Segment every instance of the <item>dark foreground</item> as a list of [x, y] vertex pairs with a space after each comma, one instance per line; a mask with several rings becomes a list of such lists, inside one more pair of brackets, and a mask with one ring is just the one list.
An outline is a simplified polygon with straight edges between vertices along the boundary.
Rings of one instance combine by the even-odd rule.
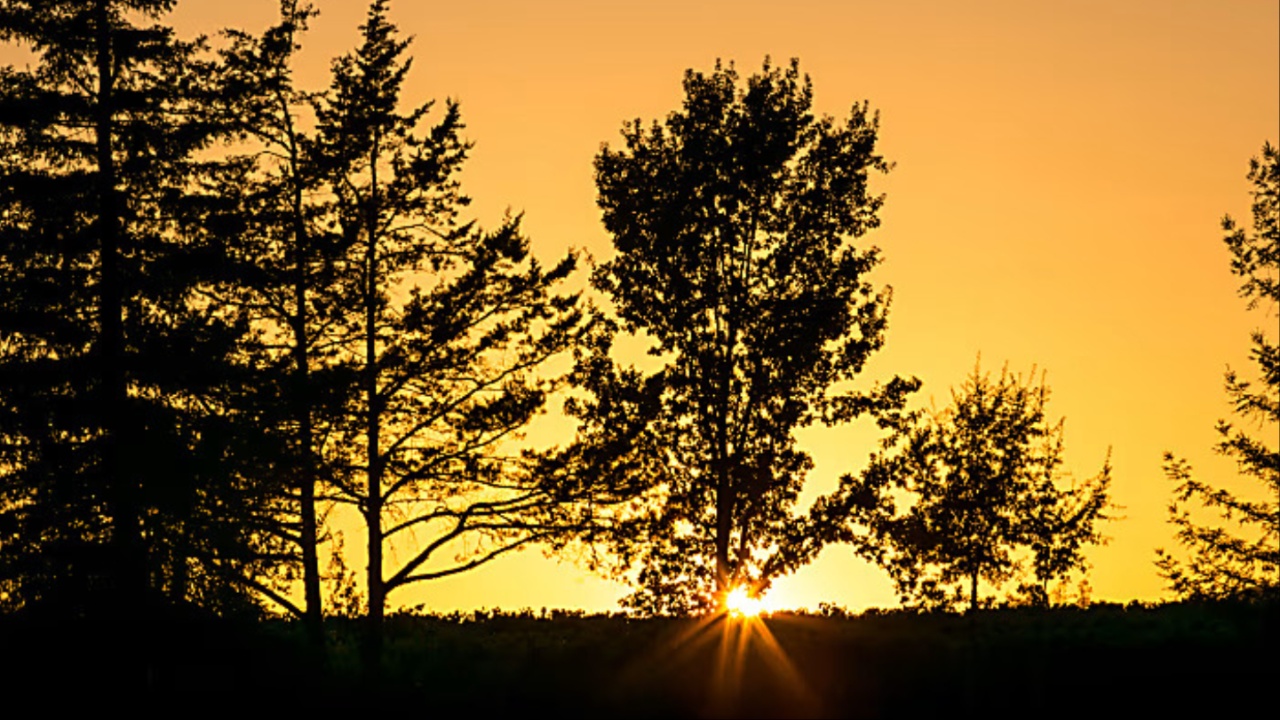
[[503, 614], [464, 617], [400, 616], [390, 619], [383, 675], [375, 684], [359, 672], [356, 622], [332, 621], [327, 660], [310, 651], [295, 624], [233, 622], [175, 609], [153, 612], [145, 630], [126, 633], [115, 622], [61, 619], [33, 614], [0, 618], [0, 688], [9, 707], [128, 706], [147, 712], [188, 715], [215, 708], [252, 713], [268, 708], [336, 713], [404, 710], [418, 715], [650, 717], [683, 716], [805, 717], [1056, 716], [1167, 712], [1180, 717], [1241, 712], [1272, 704], [1280, 674], [1280, 605], [1270, 602], [989, 611], [972, 618], [953, 615], [873, 614], [849, 618], [783, 614], [764, 621], [647, 619], [595, 616]]

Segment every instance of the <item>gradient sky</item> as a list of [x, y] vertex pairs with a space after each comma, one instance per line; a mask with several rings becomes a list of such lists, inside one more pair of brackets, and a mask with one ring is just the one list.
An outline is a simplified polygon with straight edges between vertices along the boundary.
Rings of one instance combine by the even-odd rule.
[[[457, 98], [475, 148], [462, 176], [477, 220], [494, 225], [507, 208], [522, 212], [537, 253], [548, 259], [576, 246], [603, 260], [613, 252], [595, 205], [592, 160], [603, 142], [617, 144], [623, 120], [660, 118], [679, 106], [684, 69], [710, 70], [716, 59], [733, 60], [745, 77], [769, 54], [778, 65], [795, 56], [813, 80], [817, 110], [842, 117], [853, 102], [866, 99], [881, 112], [881, 150], [897, 167], [877, 184], [887, 195], [882, 227], [868, 236], [886, 258], [872, 279], [895, 288], [886, 346], [867, 368], [868, 382], [904, 373], [925, 381], [918, 404], [943, 406], [981, 353], [984, 369], [1046, 370], [1052, 417], [1066, 416], [1066, 465], [1079, 477], [1095, 474], [1112, 448], [1113, 496], [1125, 518], [1105, 526], [1111, 543], [1090, 553], [1095, 600], [1158, 599], [1163, 589], [1152, 564], [1155, 547], [1173, 545], [1164, 517], [1172, 486], [1161, 473], [1161, 453], [1168, 448], [1233, 488], [1234, 463], [1213, 454], [1215, 420], [1230, 416], [1221, 376], [1228, 365], [1248, 372], [1248, 334], [1255, 327], [1277, 332], [1277, 311], [1246, 313], [1218, 226], [1224, 213], [1249, 223], [1248, 162], [1267, 140], [1280, 141], [1280, 4], [1273, 0], [897, 1], [734, 1], [471, 0], [451, 3], [396, 0], [391, 19], [415, 39], [406, 101]], [[425, 603], [434, 610], [530, 606], [613, 610], [624, 589], [531, 550], [466, 574], [396, 592], [392, 606]], [[852, 609], [896, 604], [888, 579], [837, 545], [775, 588], [773, 601], [784, 607], [836, 602]], [[316, 89], [327, 84], [328, 59], [354, 47], [367, 4], [364, 0], [313, 0], [322, 12], [305, 42], [299, 80]], [[817, 462], [807, 499], [832, 488], [839, 473], [859, 470], [876, 439], [872, 428], [806, 431], [800, 438]], [[275, 18], [276, 0], [183, 0], [172, 20], [183, 36], [230, 26], [260, 31]]]

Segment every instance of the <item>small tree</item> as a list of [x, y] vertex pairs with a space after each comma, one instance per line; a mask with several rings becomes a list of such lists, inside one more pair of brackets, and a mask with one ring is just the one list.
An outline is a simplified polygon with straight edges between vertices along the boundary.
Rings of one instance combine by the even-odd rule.
[[[1256, 421], [1262, 430], [1260, 440], [1224, 420], [1219, 420], [1217, 453], [1236, 459], [1240, 473], [1261, 483], [1264, 500], [1249, 500], [1194, 477], [1189, 463], [1165, 452], [1164, 474], [1178, 485], [1169, 508], [1169, 521], [1176, 529], [1175, 537], [1187, 554], [1182, 558], [1158, 549], [1156, 566], [1170, 589], [1180, 598], [1248, 595], [1280, 589], [1280, 346], [1260, 329], [1252, 334], [1252, 353], [1262, 381], [1258, 386], [1229, 370], [1226, 374], [1226, 392], [1240, 417]], [[1239, 290], [1251, 310], [1262, 304], [1267, 317], [1273, 317], [1280, 299], [1280, 150], [1264, 142], [1261, 159], [1251, 159], [1248, 178], [1253, 185], [1253, 234], [1248, 234], [1229, 216], [1224, 218], [1225, 241], [1232, 254], [1231, 271], [1244, 280]], [[1217, 513], [1226, 526], [1201, 524], [1190, 512], [1196, 506]]]
[[841, 491], [859, 499], [850, 503], [851, 519], [872, 528], [877, 558], [894, 579], [903, 602], [928, 607], [955, 607], [968, 595], [970, 609], [979, 607], [979, 581], [1000, 585], [1021, 576], [1023, 591], [1046, 603], [1049, 582], [1084, 567], [1083, 546], [1102, 541], [1095, 524], [1107, 518], [1110, 466], [1106, 462], [1098, 475], [1079, 485], [1066, 485], [1060, 469], [1063, 446], [1063, 421], [1051, 425], [1044, 414], [1049, 389], [1003, 371], [995, 382], [976, 367], [947, 409], [937, 413], [904, 415], [862, 477], [844, 476]]
[[[637, 591], [625, 603], [645, 613], [682, 613], [715, 607], [737, 585], [758, 594], [777, 577], [811, 558], [836, 529], [821, 501], [809, 514], [794, 509], [812, 460], [796, 443], [795, 432], [814, 423], [837, 424], [899, 404], [914, 382], [896, 380], [884, 390], [863, 394], [847, 387], [883, 342], [890, 293], [875, 289], [865, 277], [879, 261], [879, 250], [859, 240], [878, 225], [882, 198], [869, 192], [869, 176], [890, 167], [876, 151], [878, 119], [865, 103], [855, 104], [845, 122], [812, 114], [812, 86], [794, 60], [784, 69], [766, 63], [743, 87], [733, 66], [684, 74], [684, 107], [648, 128], [637, 121], [623, 126], [624, 148], [604, 148], [596, 158], [598, 203], [618, 254], [596, 269], [594, 285], [612, 299], [624, 331], [652, 339], [651, 354], [664, 360], [664, 368], [649, 377], [596, 356], [582, 384], [599, 402], [574, 406], [585, 426], [610, 431], [593, 413], [618, 413], [635, 432], [628, 466], [643, 471], [651, 502], [621, 520], [611, 538], [623, 571], [638, 567]], [[653, 413], [643, 431], [632, 423], [638, 413]]]

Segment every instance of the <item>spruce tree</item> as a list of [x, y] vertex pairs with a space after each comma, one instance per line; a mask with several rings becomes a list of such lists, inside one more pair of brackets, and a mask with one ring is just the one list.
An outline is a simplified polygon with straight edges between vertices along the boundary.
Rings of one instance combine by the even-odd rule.
[[197, 158], [218, 132], [203, 110], [209, 73], [201, 41], [181, 42], [160, 22], [173, 0], [10, 0], [0, 5], [0, 38], [28, 46], [36, 55], [32, 67], [0, 69], [0, 276], [0, 395], [6, 408], [0, 423], [0, 518], [0, 561], [11, 593], [21, 603], [56, 600], [81, 606], [103, 600], [137, 618], [151, 597], [193, 601], [224, 610], [253, 606], [227, 577], [259, 572], [265, 537], [239, 520], [259, 494], [233, 446], [239, 419], [231, 397], [244, 379], [233, 356], [245, 327], [241, 317], [200, 295], [215, 280], [226, 256], [220, 247], [191, 240], [182, 227], [200, 165]]

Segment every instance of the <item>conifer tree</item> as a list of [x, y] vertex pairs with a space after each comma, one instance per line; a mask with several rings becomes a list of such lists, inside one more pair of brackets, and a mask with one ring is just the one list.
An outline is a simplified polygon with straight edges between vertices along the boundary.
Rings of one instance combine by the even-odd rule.
[[[1186, 554], [1157, 551], [1157, 568], [1171, 590], [1180, 598], [1251, 596], [1280, 589], [1280, 345], [1262, 329], [1252, 333], [1252, 358], [1256, 363], [1260, 382], [1250, 381], [1229, 370], [1225, 379], [1226, 392], [1240, 418], [1255, 421], [1261, 433], [1257, 436], [1225, 420], [1219, 420], [1217, 453], [1234, 458], [1241, 473], [1261, 485], [1261, 498], [1251, 499], [1195, 477], [1188, 462], [1165, 453], [1165, 474], [1178, 485], [1169, 507], [1169, 521], [1176, 529], [1176, 538]], [[1239, 294], [1248, 299], [1248, 309], [1262, 308], [1273, 330], [1280, 301], [1280, 149], [1264, 142], [1261, 159], [1251, 158], [1248, 180], [1252, 183], [1252, 234], [1228, 216], [1223, 219], [1224, 239], [1232, 255], [1231, 271], [1243, 280]], [[1196, 508], [1218, 514], [1220, 523], [1207, 523], [1191, 510]]]
[[293, 615], [302, 617], [314, 642], [323, 642], [321, 583], [318, 552], [322, 531], [319, 501], [326, 464], [326, 443], [343, 411], [345, 386], [350, 384], [336, 355], [345, 337], [353, 331], [350, 320], [353, 305], [341, 281], [345, 247], [340, 236], [329, 229], [333, 206], [315, 161], [314, 139], [305, 129], [315, 97], [295, 87], [291, 64], [315, 9], [296, 0], [281, 0], [279, 22], [258, 36], [239, 31], [228, 31], [229, 46], [221, 54], [218, 92], [213, 104], [239, 150], [211, 166], [207, 188], [208, 201], [197, 219], [208, 236], [228, 248], [231, 260], [226, 279], [213, 291], [219, 304], [241, 308], [254, 330], [242, 339], [242, 358], [256, 373], [256, 381], [245, 388], [244, 403], [256, 409], [257, 425], [242, 431], [276, 441], [260, 445], [256, 472], [279, 481], [275, 502], [265, 503], [264, 510], [277, 513], [274, 531], [284, 546], [294, 548], [287, 564], [300, 564], [304, 604], [295, 606], [278, 587], [256, 583], [255, 587]]
[[458, 106], [449, 101], [436, 125], [421, 129], [434, 104], [400, 111], [400, 90], [411, 63], [404, 54], [409, 44], [387, 20], [387, 0], [372, 2], [357, 51], [334, 61], [332, 84], [319, 109], [319, 144], [327, 182], [336, 195], [338, 225], [348, 248], [346, 290], [357, 302], [357, 337], [342, 349], [355, 368], [357, 387], [342, 434], [343, 464], [335, 471], [336, 495], [360, 510], [366, 530], [367, 668], [376, 673], [381, 651], [383, 618], [390, 593], [408, 584], [456, 574], [572, 526], [575, 515], [567, 506], [572, 497], [535, 470], [543, 463], [535, 453], [515, 451], [510, 442], [541, 409], [558, 382], [539, 373], [545, 362], [571, 348], [584, 328], [584, 313], [576, 295], [555, 293], [556, 285], [573, 271], [576, 260], [572, 252], [547, 270], [532, 257], [517, 218], [510, 218], [490, 233], [458, 219], [467, 202], [455, 177], [467, 153]]
[[263, 537], [238, 520], [259, 495], [234, 446], [236, 414], [230, 395], [244, 380], [232, 355], [245, 328], [240, 317], [199, 296], [224, 264], [219, 246], [189, 241], [181, 221], [200, 168], [196, 158], [218, 131], [202, 108], [209, 72], [200, 41], [180, 42], [159, 22], [173, 0], [8, 0], [0, 5], [0, 39], [24, 44], [36, 54], [31, 68], [0, 68], [0, 276], [0, 397], [6, 409], [0, 422], [0, 561], [13, 593], [23, 602], [57, 601], [81, 604], [107, 599], [126, 613], [141, 613], [146, 600], [159, 594], [227, 610], [252, 605], [225, 577], [259, 572]]

